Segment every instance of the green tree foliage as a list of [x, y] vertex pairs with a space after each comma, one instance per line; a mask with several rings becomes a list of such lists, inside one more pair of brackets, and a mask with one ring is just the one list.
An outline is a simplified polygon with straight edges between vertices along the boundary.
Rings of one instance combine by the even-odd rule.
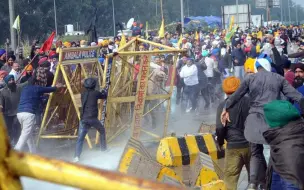
[[[96, 24], [98, 36], [104, 36], [113, 35], [112, 0], [56, 0], [57, 10], [57, 18], [59, 34], [63, 34], [65, 29], [65, 24], [73, 24], [76, 31], [78, 25], [81, 30], [87, 31], [91, 24]], [[31, 41], [36, 38], [42, 41], [55, 29], [54, 24], [54, 11], [53, 4], [54, 0], [15, 0], [15, 15], [20, 15], [21, 23], [22, 39]], [[115, 11], [116, 21], [126, 22], [132, 17], [144, 24], [148, 20], [150, 28], [159, 28], [161, 19], [160, 10], [160, 0], [114, 0], [115, 4]], [[235, 0], [184, 0], [185, 16], [188, 16], [188, 9], [191, 16], [204, 16], [208, 15], [221, 16], [221, 6], [235, 4]], [[9, 21], [8, 0], [3, 0], [0, 4], [0, 44], [4, 44], [6, 38], [9, 38]], [[163, 7], [166, 24], [171, 22], [180, 20], [180, 0], [163, 0]], [[254, 8], [254, 0], [239, 0], [239, 4], [250, 3], [252, 6], [252, 14], [265, 14], [265, 10], [257, 9]], [[280, 9], [273, 9], [271, 17], [274, 20], [280, 20]], [[288, 9], [285, 0], [284, 13], [286, 20], [288, 20]], [[295, 12], [293, 9], [291, 12], [292, 21], [295, 21]], [[303, 18], [304, 12], [299, 8], [299, 18]], [[156, 13], [157, 6], [157, 15]]]

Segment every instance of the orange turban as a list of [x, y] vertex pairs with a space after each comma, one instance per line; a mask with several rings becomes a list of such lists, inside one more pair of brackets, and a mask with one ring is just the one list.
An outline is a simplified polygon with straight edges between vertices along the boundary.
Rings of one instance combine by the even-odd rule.
[[228, 95], [233, 94], [239, 87], [241, 82], [239, 78], [233, 77], [230, 77], [226, 78], [223, 82], [222, 87], [224, 92]]
[[252, 58], [248, 58], [245, 63], [244, 65], [244, 69], [246, 73], [255, 73], [254, 66], [255, 66], [255, 62], [256, 60]]
[[33, 68], [31, 64], [26, 67], [26, 71], [33, 71]]

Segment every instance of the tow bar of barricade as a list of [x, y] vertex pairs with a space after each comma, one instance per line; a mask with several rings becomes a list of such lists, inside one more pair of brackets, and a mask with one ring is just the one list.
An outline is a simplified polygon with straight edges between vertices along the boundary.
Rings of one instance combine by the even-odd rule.
[[23, 176], [58, 184], [70, 186], [77, 188], [89, 190], [118, 190], [116, 189], [125, 190], [149, 190], [153, 189], [172, 190], [181, 190], [183, 187], [172, 186], [129, 176], [123, 174], [87, 167], [58, 160], [50, 159], [35, 155], [15, 151], [11, 149], [8, 138], [4, 120], [2, 114], [0, 116], [0, 152], [1, 150], [0, 159], [0, 190], [22, 190], [22, 185], [19, 177]]

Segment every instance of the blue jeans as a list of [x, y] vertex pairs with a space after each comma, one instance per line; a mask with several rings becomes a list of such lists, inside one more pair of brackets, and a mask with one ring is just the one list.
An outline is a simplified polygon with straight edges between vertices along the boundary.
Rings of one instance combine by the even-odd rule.
[[106, 140], [105, 128], [104, 127], [100, 122], [98, 119], [92, 119], [88, 120], [81, 120], [80, 123], [77, 140], [76, 147], [75, 157], [80, 157], [80, 156], [82, 152], [83, 144], [85, 137], [87, 134], [90, 128], [92, 127], [96, 128], [99, 133], [100, 133], [100, 137], [101, 149], [103, 151], [107, 149]]
[[182, 109], [185, 110], [187, 109], [187, 105], [189, 100], [191, 103], [192, 110], [195, 110], [197, 107], [197, 103], [198, 93], [197, 93], [199, 89], [199, 85], [188, 86], [186, 85], [184, 89], [184, 101], [182, 105]]
[[238, 79], [243, 80], [245, 74], [244, 67], [245, 66], [234, 66], [234, 73], [235, 77], [240, 78]]
[[280, 177], [279, 173], [278, 175], [274, 170], [272, 176], [271, 190], [299, 190], [299, 188]]

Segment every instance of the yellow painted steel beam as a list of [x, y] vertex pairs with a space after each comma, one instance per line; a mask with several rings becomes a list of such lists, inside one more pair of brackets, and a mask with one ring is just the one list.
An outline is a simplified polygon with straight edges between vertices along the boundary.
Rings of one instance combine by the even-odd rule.
[[40, 138], [49, 139], [67, 139], [72, 138], [76, 138], [79, 136], [75, 136], [63, 135], [44, 135], [40, 136]]
[[177, 190], [182, 188], [177, 187], [173, 187], [168, 185], [155, 183], [143, 180], [144, 179], [138, 179], [121, 174], [103, 170], [100, 170], [92, 168], [61, 161], [54, 160], [34, 155], [27, 154], [23, 153], [11, 152], [10, 157], [6, 158], [5, 161], [9, 169], [9, 171], [19, 176], [23, 176], [30, 177], [36, 179], [50, 182], [69, 186], [89, 190], [114, 190], [121, 189], [119, 190], [127, 189], [125, 190], [156, 189], [160, 189]]
[[171, 47], [157, 43], [143, 39], [139, 38], [137, 38], [138, 41], [152, 45], [156, 47], [160, 47], [165, 49], [168, 50], [176, 50], [176, 48]]
[[177, 53], [181, 53], [186, 51], [184, 50], [174, 49], [176, 50], [167, 50], [151, 51], [144, 51], [128, 52], [120, 52], [119, 55], [143, 55], [158, 54], [164, 54]]
[[98, 62], [98, 59], [96, 58], [89, 58], [89, 59], [73, 60], [67, 60], [62, 62], [63, 67], [64, 66], [71, 65], [75, 65], [81, 63], [79, 62], [84, 63], [94, 63]]
[[131, 40], [123, 46], [118, 49], [118, 51], [119, 53], [127, 48], [134, 43], [137, 39], [138, 38], [134, 38]]
[[95, 47], [85, 47], [81, 48], [83, 47], [69, 48], [62, 48], [61, 47], [62, 53], [76, 51], [88, 51], [93, 50], [97, 50], [100, 48], [97, 46]]
[[[134, 102], [135, 100], [135, 96], [130, 96], [126, 97], [109, 97], [108, 99], [109, 103], [117, 103]], [[156, 95], [150, 95], [146, 96], [146, 100], [152, 100], [163, 99], [167, 99], [171, 98], [171, 95], [169, 94], [160, 94]]]

